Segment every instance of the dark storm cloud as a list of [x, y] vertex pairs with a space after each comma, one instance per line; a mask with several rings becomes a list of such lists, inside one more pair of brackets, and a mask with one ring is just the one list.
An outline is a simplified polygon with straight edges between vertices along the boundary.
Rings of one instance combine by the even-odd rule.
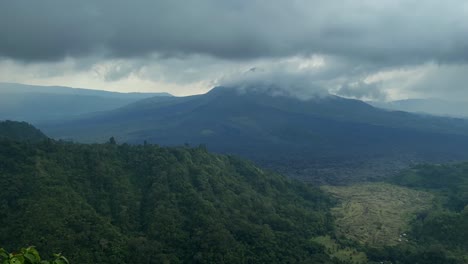
[[468, 6], [463, 0], [434, 1], [404, 0], [361, 1], [257, 0], [224, 1], [214, 0], [184, 1], [173, 0], [145, 1], [110, 0], [92, 1], [50, 0], [34, 1], [18, 0], [12, 1], [0, 1], [0, 56], [25, 61], [58, 60], [67, 56], [80, 57], [102, 55], [119, 58], [141, 57], [154, 53], [167, 57], [184, 56], [190, 54], [205, 54], [220, 58], [237, 60], [264, 57], [278, 57], [319, 53], [348, 57], [378, 64], [402, 64], [419, 63], [424, 61], [461, 62], [468, 60]]

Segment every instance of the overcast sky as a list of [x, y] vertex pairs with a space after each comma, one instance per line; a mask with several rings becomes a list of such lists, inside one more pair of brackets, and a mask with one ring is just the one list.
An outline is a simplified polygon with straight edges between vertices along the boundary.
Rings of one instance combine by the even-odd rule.
[[0, 82], [13, 82], [43, 85], [58, 85], [119, 91], [164, 91], [179, 95], [203, 93], [217, 85], [241, 85], [247, 83], [275, 83], [300, 94], [324, 92], [363, 99], [385, 100], [430, 97], [461, 100], [468, 97], [468, 2], [464, 0], [340, 0], [223, 0], [98, 0], [43, 0], [39, 1], [21, 0], [0, 0]]

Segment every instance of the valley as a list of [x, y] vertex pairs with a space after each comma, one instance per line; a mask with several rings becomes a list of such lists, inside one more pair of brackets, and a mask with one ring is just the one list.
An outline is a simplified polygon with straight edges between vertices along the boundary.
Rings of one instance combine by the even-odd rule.
[[410, 224], [416, 217], [419, 213], [431, 209], [434, 197], [431, 193], [415, 190], [386, 183], [362, 183], [353, 185], [336, 187], [330, 186], [325, 186], [321, 188], [331, 194], [339, 200], [339, 205], [331, 209], [332, 213], [336, 219], [336, 236], [355, 241], [363, 245], [368, 245], [372, 247], [393, 246], [407, 242], [410, 238], [408, 234], [410, 230]]

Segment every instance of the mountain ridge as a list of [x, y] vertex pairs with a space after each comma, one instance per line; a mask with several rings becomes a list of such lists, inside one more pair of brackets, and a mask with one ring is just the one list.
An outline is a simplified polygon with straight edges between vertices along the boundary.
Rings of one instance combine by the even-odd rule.
[[93, 95], [102, 95], [119, 97], [120, 96], [126, 96], [130, 95], [141, 99], [156, 95], [161, 96], [173, 96], [169, 93], [165, 92], [153, 92], [149, 93], [141, 92], [124, 92], [108, 91], [96, 89], [84, 88], [78, 88], [65, 86], [51, 85], [34, 85], [18, 83], [0, 82], [0, 91], [3, 92], [20, 93], [35, 92], [45, 93], [62, 94], [70, 94]]
[[30, 122], [41, 122], [66, 119], [76, 117], [85, 114], [115, 109], [136, 101], [153, 96], [171, 97], [171, 95], [164, 93], [160, 94], [154, 93], [121, 93], [87, 89], [52, 86], [38, 86], [7, 83], [0, 83], [0, 119], [5, 119], [20, 120]]
[[464, 119], [468, 118], [468, 111], [467, 102], [459, 101], [451, 101], [434, 98], [428, 98], [424, 99], [421, 98], [417, 99], [409, 99], [399, 100], [387, 102], [368, 102], [373, 106], [385, 109], [394, 110], [404, 111], [429, 115], [443, 116], [447, 117], [464, 118]]
[[[163, 145], [204, 144], [212, 151], [239, 155], [255, 160], [268, 167], [276, 167], [281, 164], [279, 170], [289, 175], [296, 175], [286, 160], [300, 161], [298, 178], [315, 178], [325, 172], [327, 178], [336, 180], [344, 175], [360, 174], [362, 178], [377, 177], [342, 164], [353, 162], [351, 167], [371, 164], [371, 160], [380, 159], [383, 171], [376, 173], [384, 175], [393, 171], [395, 167], [383, 164], [406, 164], [425, 161], [447, 161], [468, 158], [465, 150], [468, 146], [468, 121], [463, 119], [436, 117], [413, 114], [399, 111], [393, 112], [376, 108], [358, 100], [347, 99], [334, 96], [325, 96], [303, 100], [288, 96], [275, 96], [261, 91], [252, 93], [239, 91], [232, 88], [219, 87], [206, 94], [183, 97], [145, 99], [115, 110], [104, 112], [94, 116], [54, 124], [38, 125], [48, 134], [56, 138], [69, 139], [84, 142], [102, 142], [114, 135], [119, 141], [140, 144], [145, 141]], [[328, 176], [330, 167], [322, 168], [309, 167], [324, 158], [338, 162], [331, 165], [331, 169], [337, 171]], [[345, 166], [343, 170], [335, 168]]]

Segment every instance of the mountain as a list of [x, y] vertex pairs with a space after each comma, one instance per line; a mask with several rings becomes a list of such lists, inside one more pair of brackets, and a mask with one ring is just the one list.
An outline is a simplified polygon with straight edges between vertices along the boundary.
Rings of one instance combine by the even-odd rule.
[[376, 107], [385, 109], [405, 111], [410, 112], [427, 114], [441, 116], [447, 116], [464, 118], [468, 118], [468, 111], [467, 102], [457, 101], [449, 101], [438, 99], [408, 99], [404, 100], [400, 100], [387, 102], [367, 102]]
[[206, 94], [186, 97], [156, 97], [145, 99], [121, 108], [87, 117], [53, 124], [43, 124], [38, 127], [55, 138], [69, 139], [85, 142], [102, 142], [113, 135], [120, 141], [131, 143], [141, 143], [145, 141], [165, 145], [180, 145], [186, 143], [194, 145], [204, 144], [211, 150], [218, 152], [236, 154], [255, 160], [261, 164], [293, 176], [309, 180], [345, 181], [347, 177], [366, 179], [390, 173], [413, 162], [426, 161], [439, 161], [468, 158], [468, 121], [461, 119], [426, 116], [397, 111], [393, 112], [375, 108], [361, 101], [346, 99], [330, 95], [303, 100], [290, 96], [273, 96], [271, 91], [250, 90], [242, 92], [236, 89], [218, 87]]
[[46, 135], [45, 135], [39, 130], [33, 126], [25, 122], [18, 122], [12, 121], [6, 120], [8, 121], [0, 121], [0, 140], [9, 140], [20, 141], [37, 142], [42, 141], [48, 139]]
[[122, 93], [64, 87], [52, 86], [38, 86], [8, 83], [0, 83], [0, 119], [21, 120], [31, 122], [41, 122], [60, 119], [66, 119], [75, 116], [118, 108], [141, 99], [156, 96], [170, 96], [170, 94], [164, 93]]
[[44, 257], [61, 251], [72, 263], [293, 263], [340, 263], [329, 259], [323, 247], [310, 240], [314, 236], [325, 235], [332, 231], [332, 220], [328, 211], [331, 204], [330, 198], [318, 189], [263, 170], [246, 161], [233, 157], [210, 154], [203, 148], [165, 148], [152, 145], [118, 145], [114, 143], [86, 145], [49, 140], [34, 144], [16, 141], [2, 140], [0, 146], [0, 246], [9, 251], [34, 244]]

